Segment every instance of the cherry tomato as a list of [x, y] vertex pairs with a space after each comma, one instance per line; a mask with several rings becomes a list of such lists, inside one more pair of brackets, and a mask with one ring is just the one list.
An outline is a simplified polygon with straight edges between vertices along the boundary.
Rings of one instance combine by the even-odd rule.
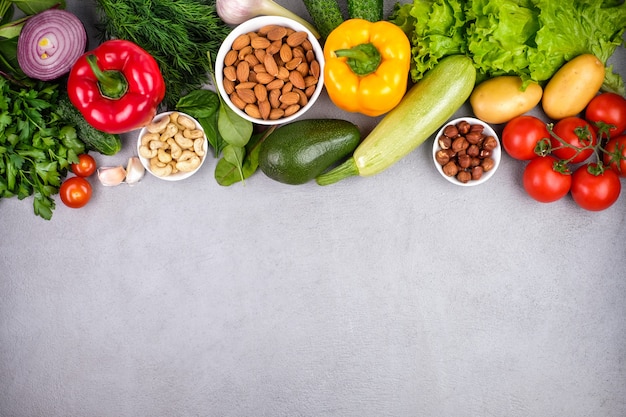
[[585, 111], [585, 119], [593, 125], [599, 121], [616, 126], [609, 130], [610, 137], [614, 137], [620, 135], [626, 130], [626, 99], [620, 95], [615, 93], [607, 92], [595, 96], [588, 105]]
[[83, 177], [75, 176], [68, 178], [61, 184], [59, 192], [62, 202], [67, 206], [71, 208], [79, 208], [85, 206], [90, 200], [92, 193], [92, 188], [90, 182]]
[[622, 177], [626, 177], [626, 135], [612, 138], [608, 141], [604, 148], [608, 153], [603, 154], [603, 163], [615, 171]]
[[71, 171], [76, 175], [82, 177], [87, 177], [91, 175], [95, 172], [97, 167], [96, 162], [93, 157], [87, 154], [81, 154], [77, 157], [79, 158], [79, 162], [71, 165]]
[[[575, 164], [583, 162], [592, 155], [593, 149], [589, 145], [595, 146], [597, 142], [597, 137], [591, 125], [585, 120], [581, 118], [573, 116], [559, 120], [553, 127], [553, 132], [566, 143], [572, 147], [559, 143], [561, 142], [552, 136], [551, 141], [553, 150], [552, 154], [561, 160], [565, 160]], [[583, 149], [577, 154], [576, 148]]]
[[523, 186], [527, 193], [535, 200], [544, 203], [548, 203], [556, 201], [565, 196], [570, 190], [572, 178], [569, 172], [560, 172], [554, 169], [555, 165], [559, 160], [549, 155], [544, 157], [537, 157], [529, 162], [526, 166], [523, 173]]
[[580, 166], [574, 173], [572, 177], [571, 195], [575, 202], [581, 207], [587, 210], [594, 211], [600, 211], [608, 208], [616, 202], [621, 192], [621, 185], [619, 177], [617, 173], [610, 169], [606, 169], [601, 173], [597, 175], [589, 171], [597, 170], [597, 166], [594, 162]]
[[506, 151], [512, 158], [520, 160], [531, 160], [538, 156], [535, 152], [535, 148], [538, 142], [544, 138], [550, 139], [550, 134], [546, 126], [545, 122], [533, 116], [527, 115], [523, 115], [515, 118], [508, 122], [505, 126], [502, 133], [502, 144]]

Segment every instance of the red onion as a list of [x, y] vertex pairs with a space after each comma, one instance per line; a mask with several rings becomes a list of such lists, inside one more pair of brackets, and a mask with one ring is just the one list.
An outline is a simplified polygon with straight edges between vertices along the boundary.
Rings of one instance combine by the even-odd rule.
[[85, 52], [87, 37], [85, 29], [81, 21], [73, 14], [67, 11], [58, 9], [49, 9], [29, 18], [19, 35], [17, 49], [17, 58], [22, 71], [29, 77], [46, 81], [53, 80], [69, 72], [76, 60]]

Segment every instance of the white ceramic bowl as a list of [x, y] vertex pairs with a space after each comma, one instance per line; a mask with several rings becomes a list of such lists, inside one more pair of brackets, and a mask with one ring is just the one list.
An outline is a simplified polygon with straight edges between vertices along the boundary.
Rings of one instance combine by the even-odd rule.
[[[495, 173], [501, 161], [501, 144], [498, 136], [492, 127], [488, 124], [478, 119], [471, 117], [462, 117], [446, 122], [444, 125], [436, 135], [433, 142], [432, 151], [433, 161], [437, 170], [445, 179], [454, 184], [467, 187], [470, 186], [474, 186], [482, 184], [491, 178]], [[479, 180], [471, 180], [465, 183], [460, 181], [455, 176], [449, 176], [444, 173], [442, 165], [436, 160], [436, 154], [441, 148], [438, 140], [443, 134], [446, 127], [450, 125], [455, 125], [462, 121], [467, 121], [472, 125], [479, 124], [483, 126], [483, 134], [487, 136], [493, 136], [497, 142], [497, 147], [492, 152], [491, 157], [494, 162], [493, 168], [488, 171], [483, 173]]]
[[[251, 19], [235, 27], [225, 39], [220, 48], [216, 57], [215, 72], [215, 76], [218, 90], [221, 96], [230, 108], [236, 113], [242, 117], [254, 123], [262, 125], [275, 125], [289, 122], [303, 115], [307, 110], [311, 108], [318, 98], [323, 89], [324, 83], [323, 71], [324, 65], [324, 61], [323, 50], [319, 42], [311, 32], [304, 26], [298, 22], [288, 18], [277, 16], [260, 16]], [[267, 25], [276, 25], [286, 27], [298, 31], [302, 31], [308, 33], [308, 39], [312, 44], [316, 59], [320, 66], [320, 73], [316, 87], [313, 94], [309, 98], [307, 104], [294, 114], [274, 120], [266, 120], [262, 118], [253, 118], [233, 104], [224, 88], [224, 63], [226, 55], [232, 48], [234, 40], [240, 35], [255, 32]]]
[[[137, 141], [137, 150], [140, 161], [147, 171], [157, 178], [167, 181], [177, 181], [182, 180], [191, 176], [197, 172], [201, 168], [205, 161], [209, 152], [208, 145], [208, 141], [205, 133], [199, 122], [194, 118], [184, 113], [177, 111], [168, 111], [156, 115], [153, 120], [152, 123], [158, 122], [170, 117], [171, 113], [177, 113], [190, 119], [195, 123], [195, 129], [202, 131], [202, 149], [205, 153], [200, 156], [200, 164], [193, 171], [180, 171], [164, 176], [158, 175], [152, 170], [151, 166], [150, 159], [143, 155], [141, 150], [142, 140], [148, 132], [148, 126], [143, 127], [140, 131]], [[181, 134], [183, 133], [183, 128], [182, 125], [179, 129]]]

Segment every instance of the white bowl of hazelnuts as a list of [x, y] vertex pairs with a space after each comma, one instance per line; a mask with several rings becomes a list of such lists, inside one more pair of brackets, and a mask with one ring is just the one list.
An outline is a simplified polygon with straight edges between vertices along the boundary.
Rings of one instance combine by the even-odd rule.
[[445, 179], [454, 184], [461, 186], [474, 186], [484, 183], [493, 176], [499, 165], [501, 158], [501, 148], [499, 139], [493, 128], [488, 124], [478, 119], [471, 117], [463, 117], [446, 122], [434, 138], [433, 147], [433, 158], [436, 168]]

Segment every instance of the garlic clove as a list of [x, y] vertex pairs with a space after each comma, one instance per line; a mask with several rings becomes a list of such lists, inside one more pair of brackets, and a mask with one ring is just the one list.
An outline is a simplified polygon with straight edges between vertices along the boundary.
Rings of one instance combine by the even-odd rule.
[[145, 168], [138, 157], [134, 156], [129, 158], [126, 170], [126, 177], [125, 182], [129, 185], [134, 185], [140, 181], [144, 177], [145, 173]]
[[122, 183], [126, 175], [126, 170], [121, 165], [116, 167], [102, 167], [98, 168], [97, 172], [100, 183], [104, 186], [116, 186]]

